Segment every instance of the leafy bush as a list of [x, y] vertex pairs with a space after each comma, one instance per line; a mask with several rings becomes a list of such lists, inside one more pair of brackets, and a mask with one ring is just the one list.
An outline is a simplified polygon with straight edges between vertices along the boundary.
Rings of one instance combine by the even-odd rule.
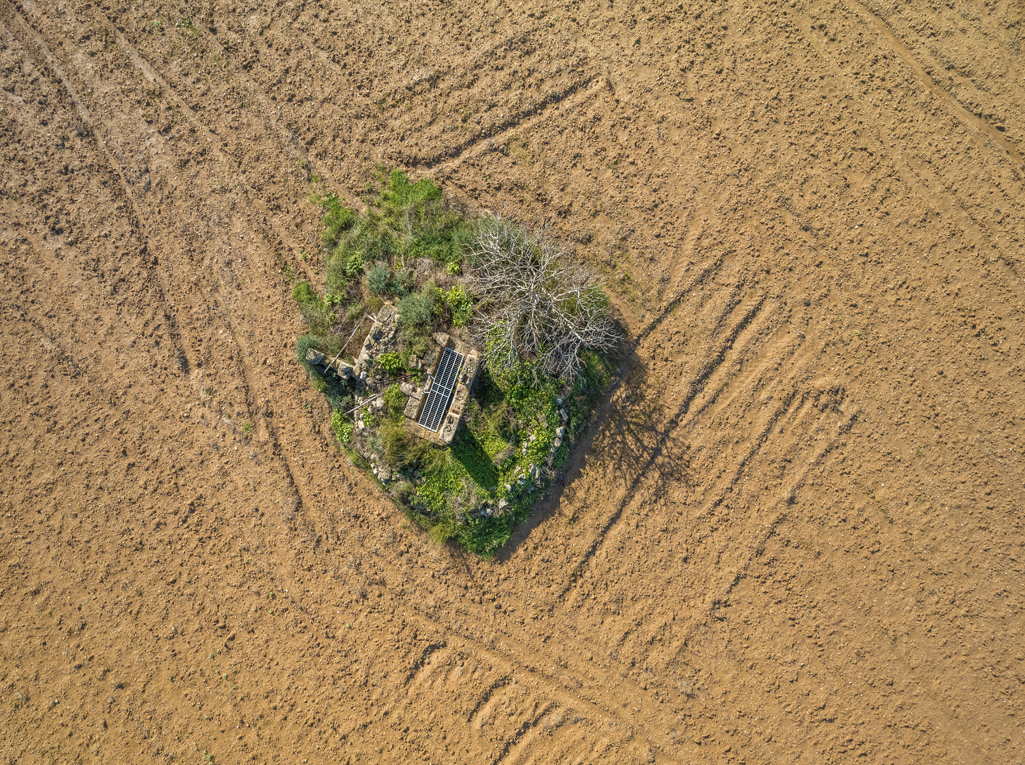
[[403, 326], [400, 331], [400, 337], [403, 347], [403, 354], [406, 360], [404, 363], [408, 364], [408, 358], [411, 356], [416, 356], [422, 359], [426, 357], [430, 350], [431, 342], [430, 328], [421, 326]]
[[312, 364], [306, 358], [307, 350], [311, 348], [319, 351], [320, 338], [311, 334], [306, 334], [298, 338], [297, 343], [297, 357], [316, 389], [322, 391], [326, 391], [328, 387], [328, 383], [319, 367]]
[[343, 443], [350, 443], [355, 426], [353, 421], [344, 418], [342, 411], [336, 410], [332, 412], [331, 421], [331, 426], [337, 438]]
[[473, 312], [472, 301], [463, 285], [459, 284], [451, 288], [445, 295], [445, 300], [449, 306], [452, 316], [454, 326], [459, 327], [465, 326], [469, 322], [472, 317]]
[[435, 544], [442, 545], [456, 538], [461, 530], [460, 526], [451, 516], [446, 516], [430, 528], [428, 532], [429, 539]]
[[[399, 352], [389, 352], [379, 355], [378, 361], [383, 370], [390, 375], [394, 376], [402, 372], [404, 366]], [[392, 386], [397, 390], [397, 386]]]
[[440, 316], [444, 309], [445, 305], [445, 293], [432, 281], [428, 281], [422, 288], [421, 293], [432, 301], [432, 312], [434, 316]]
[[361, 253], [357, 251], [350, 254], [346, 262], [345, 270], [347, 277], [352, 278], [354, 277], [362, 271], [364, 264], [364, 260]]
[[388, 291], [390, 282], [390, 269], [386, 266], [379, 263], [370, 270], [367, 276], [367, 285], [370, 291], [377, 295], [383, 295]]
[[393, 495], [400, 504], [405, 505], [413, 493], [415, 489], [414, 485], [409, 480], [400, 480], [393, 486], [392, 491]]
[[383, 202], [392, 207], [399, 208], [407, 207], [411, 203], [432, 200], [439, 200], [443, 197], [439, 188], [429, 179], [423, 179], [414, 184], [410, 184], [407, 174], [400, 170], [396, 169], [390, 172], [387, 185], [382, 192], [381, 197]]
[[329, 291], [340, 293], [344, 293], [348, 286], [348, 282], [349, 278], [346, 271], [347, 261], [347, 255], [344, 251], [344, 245], [339, 245], [333, 254], [327, 258], [325, 270], [326, 281]]

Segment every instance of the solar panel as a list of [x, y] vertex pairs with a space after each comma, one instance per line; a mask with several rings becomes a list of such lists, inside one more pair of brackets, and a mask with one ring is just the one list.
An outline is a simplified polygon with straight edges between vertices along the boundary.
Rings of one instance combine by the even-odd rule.
[[429, 390], [418, 423], [427, 430], [435, 433], [440, 426], [448, 410], [453, 390], [463, 359], [463, 355], [449, 348], [445, 348]]

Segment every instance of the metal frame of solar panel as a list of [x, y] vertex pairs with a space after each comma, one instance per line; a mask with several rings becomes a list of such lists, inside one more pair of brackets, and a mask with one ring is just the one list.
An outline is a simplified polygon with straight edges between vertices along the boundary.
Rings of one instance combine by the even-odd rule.
[[449, 408], [449, 403], [464, 356], [450, 348], [445, 348], [436, 373], [433, 379], [419, 418], [419, 425], [432, 432], [436, 432]]

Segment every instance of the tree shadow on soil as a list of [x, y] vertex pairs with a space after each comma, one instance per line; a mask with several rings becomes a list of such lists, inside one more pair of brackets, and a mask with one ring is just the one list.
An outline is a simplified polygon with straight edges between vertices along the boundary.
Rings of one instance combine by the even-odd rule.
[[[652, 385], [646, 365], [637, 358], [635, 342], [614, 376], [607, 393], [597, 407], [594, 416], [577, 441], [571, 454], [544, 497], [539, 501], [528, 519], [521, 524], [495, 556], [496, 561], [507, 561], [536, 527], [553, 515], [562, 503], [563, 498], [572, 499], [574, 486], [595, 450], [600, 453], [602, 463], [611, 466], [608, 473], [614, 473], [618, 486], [609, 486], [611, 495], [619, 497], [611, 516], [607, 519], [585, 560], [590, 557], [604, 535], [619, 519], [642, 484], [648, 487], [650, 496], [664, 497], [669, 484], [691, 486], [689, 445], [673, 433], [681, 416], [669, 417], [660, 402], [661, 385]], [[567, 532], [571, 534], [576, 517], [572, 515], [568, 520]]]

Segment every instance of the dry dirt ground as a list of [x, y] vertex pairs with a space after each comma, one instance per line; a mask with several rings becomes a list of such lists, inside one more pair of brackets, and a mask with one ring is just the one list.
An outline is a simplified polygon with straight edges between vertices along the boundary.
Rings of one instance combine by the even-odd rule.
[[[1018, 763], [1023, 757], [1025, 506], [1025, 167], [1025, 12], [1020, 2], [625, 2], [215, 2], [3, 0], [0, 24], [0, 755], [5, 763], [550, 763]], [[379, 162], [401, 167], [480, 207], [546, 224], [604, 273], [631, 332], [630, 351], [585, 455], [514, 544], [492, 563], [430, 545], [330, 443], [326, 408], [294, 360], [299, 321], [287, 274], [318, 280], [316, 190], [358, 198]]]

